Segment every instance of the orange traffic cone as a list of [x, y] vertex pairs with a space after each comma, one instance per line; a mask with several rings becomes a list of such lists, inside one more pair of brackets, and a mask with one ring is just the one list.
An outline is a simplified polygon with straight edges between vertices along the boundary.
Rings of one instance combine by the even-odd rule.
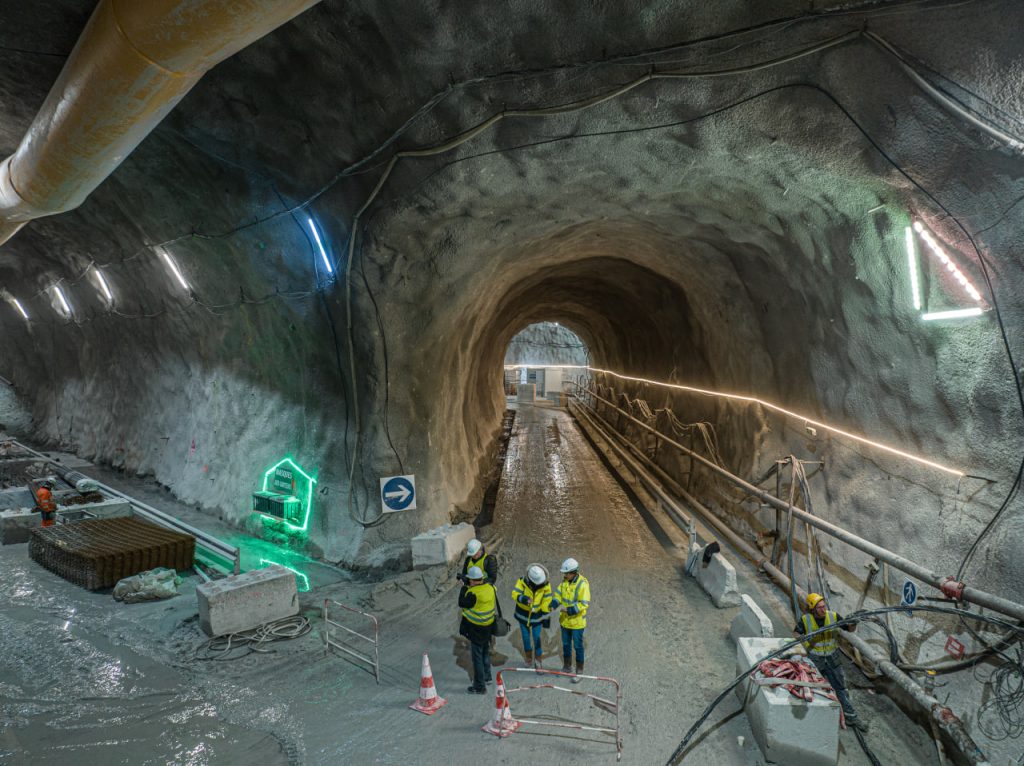
[[426, 714], [431, 715], [436, 712], [448, 702], [439, 696], [435, 687], [427, 653], [423, 653], [420, 690], [418, 700], [410, 705], [410, 708]]
[[493, 719], [483, 726], [482, 730], [502, 738], [507, 737], [522, 725], [512, 717], [503, 682], [499, 673], [496, 680], [496, 699], [495, 710]]

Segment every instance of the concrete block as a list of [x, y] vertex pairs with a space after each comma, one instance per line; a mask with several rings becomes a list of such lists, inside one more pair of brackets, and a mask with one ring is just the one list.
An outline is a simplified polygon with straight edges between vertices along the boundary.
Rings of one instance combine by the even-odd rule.
[[716, 606], [722, 608], [740, 605], [741, 601], [738, 589], [735, 569], [725, 558], [721, 553], [714, 554], [706, 568], [703, 564], [702, 557], [703, 547], [696, 543], [691, 543], [690, 556], [697, 554], [698, 558], [693, 570], [693, 574], [701, 586], [709, 595]]
[[770, 638], [774, 637], [774, 629], [770, 620], [764, 612], [748, 594], [741, 594], [741, 609], [731, 624], [730, 635], [737, 644], [740, 638], [749, 637]]
[[0, 511], [0, 544], [5, 545], [27, 543], [30, 538], [32, 530], [41, 527], [41, 516], [30, 509], [12, 509]]
[[14, 487], [8, 489], [0, 490], [0, 510], [30, 508], [34, 506], [35, 502], [34, 498], [30, 490], [24, 487]]
[[208, 635], [215, 636], [252, 629], [262, 624], [298, 614], [299, 606], [295, 573], [277, 564], [198, 585], [196, 589], [200, 626]]
[[447, 524], [420, 534], [412, 539], [412, 555], [414, 568], [448, 564], [465, 555], [465, 548], [469, 541], [475, 537], [475, 529], [471, 524], [461, 523], [457, 525]]
[[[836, 766], [838, 759], [840, 708], [838, 703], [816, 695], [810, 703], [796, 697], [782, 686], [771, 687], [755, 685], [748, 680], [737, 687], [736, 693], [746, 704], [745, 708], [754, 737], [767, 760], [779, 764], [800, 764], [804, 766]], [[737, 643], [737, 675], [772, 652], [789, 642], [788, 638], [772, 638], [741, 637]]]
[[536, 397], [536, 384], [520, 383], [517, 389], [517, 401], [531, 403], [535, 401]]

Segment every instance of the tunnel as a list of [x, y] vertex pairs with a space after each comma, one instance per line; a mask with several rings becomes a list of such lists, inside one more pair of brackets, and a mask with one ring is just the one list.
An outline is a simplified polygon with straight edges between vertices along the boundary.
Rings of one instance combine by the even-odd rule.
[[[57, 758], [52, 729], [84, 763], [152, 762], [397, 763], [480, 756], [497, 689], [474, 698], [473, 640], [459, 633], [467, 539], [480, 540], [498, 568], [496, 599], [512, 629], [493, 640], [492, 659], [522, 726], [500, 744], [512, 761], [586, 763], [610, 755], [638, 763], [1016, 763], [1020, 756], [1021, 594], [1021, 318], [1024, 175], [1023, 9], [1009, 0], [784, 0], [775, 3], [425, 4], [195, 0], [58, 0], [0, 8], [0, 484], [1, 632], [12, 660], [0, 683], [8, 729], [2, 749], [30, 763]], [[816, 592], [855, 628], [836, 639], [854, 707], [772, 684], [717, 701], [753, 640], [792, 640]], [[511, 592], [538, 565], [556, 591], [572, 558], [593, 589], [585, 668], [533, 679]], [[211, 629], [213, 598], [275, 575], [294, 596], [281, 624], [240, 607], [236, 629]], [[86, 576], [83, 561], [132, 534], [181, 535], [171, 559], [117, 555]], [[172, 599], [122, 605], [101, 575], [125, 579], [174, 568]], [[826, 716], [827, 741], [815, 752], [801, 712], [781, 727], [764, 723], [769, 699]], [[581, 713], [607, 717], [589, 738], [522, 736]], [[424, 724], [404, 698], [426, 688], [425, 652], [446, 707]], [[70, 574], [67, 549], [104, 524], [138, 524], [134, 532], [105, 532]], [[548, 670], [559, 670], [566, 611], [542, 628]], [[18, 647], [42, 631], [51, 664]], [[345, 626], [373, 650], [332, 645]], [[128, 727], [120, 745], [109, 737], [115, 719]], [[778, 744], [764, 732], [790, 732], [794, 744]], [[51, 487], [55, 524], [39, 491]]]

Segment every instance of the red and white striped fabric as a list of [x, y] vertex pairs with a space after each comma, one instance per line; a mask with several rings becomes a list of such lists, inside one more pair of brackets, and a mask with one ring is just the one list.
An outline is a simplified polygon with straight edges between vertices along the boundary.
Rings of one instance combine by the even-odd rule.
[[[795, 697], [811, 702], [816, 694], [833, 701], [838, 701], [836, 694], [827, 680], [823, 677], [815, 666], [807, 662], [791, 659], [774, 659], [761, 662], [752, 677], [752, 682], [760, 686], [784, 686]], [[840, 707], [840, 726], [846, 728], [844, 713]]]

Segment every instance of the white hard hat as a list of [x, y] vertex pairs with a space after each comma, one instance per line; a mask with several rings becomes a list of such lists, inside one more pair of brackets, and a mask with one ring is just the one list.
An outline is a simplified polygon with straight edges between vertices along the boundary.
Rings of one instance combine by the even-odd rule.
[[531, 565], [528, 569], [528, 577], [531, 582], [536, 585], [539, 585], [545, 581], [546, 575], [542, 567], [538, 565]]
[[561, 573], [568, 573], [572, 572], [577, 571], [579, 567], [579, 563], [575, 559], [570, 557], [565, 560], [562, 564], [560, 568]]
[[476, 566], [473, 566], [468, 569], [467, 578], [471, 580], [484, 579], [484, 574], [480, 567]]
[[473, 539], [469, 541], [467, 547], [467, 551], [470, 556], [474, 556], [480, 551], [482, 547], [482, 543], [477, 539]]

